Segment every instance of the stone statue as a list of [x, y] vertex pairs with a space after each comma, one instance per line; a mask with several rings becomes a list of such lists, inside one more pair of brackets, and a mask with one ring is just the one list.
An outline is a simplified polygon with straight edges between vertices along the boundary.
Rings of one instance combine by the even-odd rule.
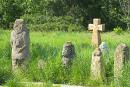
[[13, 31], [11, 33], [11, 38], [10, 42], [11, 40], [12, 54], [12, 69], [14, 70], [19, 66], [25, 65], [24, 64], [25, 60], [28, 58], [29, 54], [29, 40], [30, 42], [29, 35], [29, 31], [28, 31], [23, 19], [17, 19], [14, 24], [13, 29]]
[[63, 47], [62, 54], [62, 61], [64, 65], [64, 66], [68, 66], [71, 62], [72, 58], [73, 59], [75, 55], [75, 49], [73, 44], [69, 41], [65, 43]]
[[114, 58], [114, 74], [115, 80], [119, 80], [118, 79], [122, 74], [123, 68], [126, 62], [127, 63], [129, 59], [129, 49], [127, 45], [123, 43], [122, 43], [118, 45], [115, 51]]
[[102, 57], [102, 53], [100, 49], [98, 48], [96, 48], [92, 54], [91, 68], [91, 78], [92, 80], [96, 80], [99, 81], [97, 80], [104, 81], [105, 79], [105, 72], [104, 65]]

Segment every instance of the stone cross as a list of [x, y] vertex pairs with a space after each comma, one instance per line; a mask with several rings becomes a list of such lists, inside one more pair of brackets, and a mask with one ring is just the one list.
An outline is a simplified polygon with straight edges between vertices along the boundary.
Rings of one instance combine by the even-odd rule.
[[12, 54], [12, 68], [14, 72], [19, 66], [25, 66], [25, 60], [28, 58], [29, 54], [29, 41], [30, 43], [29, 39], [30, 41], [29, 36], [29, 31], [28, 31], [23, 19], [17, 19], [14, 24], [13, 29], [13, 31], [11, 33], [11, 37], [10, 42], [11, 40]]
[[71, 62], [72, 58], [73, 59], [75, 55], [75, 49], [73, 44], [69, 41], [67, 42], [63, 45], [62, 56], [62, 62], [64, 66], [68, 66]]
[[105, 24], [101, 24], [101, 19], [99, 19], [95, 18], [94, 20], [93, 18], [93, 24], [90, 24], [88, 25], [88, 29], [93, 31], [92, 38], [92, 45], [95, 47], [99, 47], [100, 43], [101, 45], [101, 40], [100, 31], [104, 31], [105, 29]]
[[127, 45], [122, 43], [118, 45], [115, 52], [114, 57], [114, 74], [115, 80], [119, 80], [117, 79], [121, 76], [123, 67], [126, 62], [128, 61], [129, 57], [129, 49]]
[[105, 80], [105, 72], [104, 65], [102, 57], [102, 53], [100, 49], [101, 48], [96, 48], [92, 54], [91, 67], [91, 78], [92, 80], [103, 81]]

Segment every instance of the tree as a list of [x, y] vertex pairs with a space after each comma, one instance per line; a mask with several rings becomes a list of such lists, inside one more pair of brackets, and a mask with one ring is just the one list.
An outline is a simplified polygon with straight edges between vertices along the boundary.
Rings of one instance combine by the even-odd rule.
[[3, 27], [7, 28], [11, 25], [9, 24], [15, 20], [15, 19], [20, 17], [23, 13], [23, 9], [21, 4], [22, 0], [0, 0], [0, 19], [1, 21], [0, 26]]
[[123, 13], [124, 15], [124, 19], [123, 20], [127, 23], [127, 27], [129, 31], [130, 29], [130, 0], [119, 0], [120, 5]]

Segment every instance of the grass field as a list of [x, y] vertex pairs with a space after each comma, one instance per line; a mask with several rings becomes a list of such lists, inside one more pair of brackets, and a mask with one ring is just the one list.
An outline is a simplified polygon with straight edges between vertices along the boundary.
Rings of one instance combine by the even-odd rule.
[[[102, 83], [97, 82], [99, 81], [94, 82], [90, 80], [90, 71], [91, 59], [91, 55], [94, 49], [92, 48], [91, 43], [91, 33], [87, 32], [31, 32], [30, 35], [30, 59], [28, 67], [26, 71], [22, 71], [17, 74], [13, 75], [12, 71], [11, 70], [11, 57], [10, 36], [10, 31], [2, 31], [1, 29], [0, 34], [0, 84], [4, 85], [8, 85], [10, 87], [20, 87], [21, 85], [15, 83], [29, 81], [41, 82], [44, 82], [49, 84], [53, 83], [62, 84], [60, 83], [66, 84], [85, 85], [89, 85], [93, 87], [97, 86], [102, 87], [114, 87], [113, 66], [114, 52], [117, 45], [121, 43], [126, 43], [130, 48], [130, 32], [123, 32], [123, 33], [119, 35], [113, 32], [109, 32], [103, 33], [101, 34], [102, 38], [102, 41], [104, 41], [108, 44], [109, 50], [109, 54], [104, 54], [103, 58], [105, 66], [106, 76], [106, 82]], [[61, 53], [63, 45], [66, 41], [70, 41], [74, 44], [76, 52], [76, 56], [71, 67], [69, 69], [65, 69], [62, 67], [61, 60]], [[119, 84], [116, 84], [115, 87], [130, 87], [130, 63], [128, 63], [124, 69], [123, 75], [121, 79], [120, 80]], [[45, 65], [43, 70], [39, 70], [37, 67], [39, 59], [43, 59], [45, 61]]]

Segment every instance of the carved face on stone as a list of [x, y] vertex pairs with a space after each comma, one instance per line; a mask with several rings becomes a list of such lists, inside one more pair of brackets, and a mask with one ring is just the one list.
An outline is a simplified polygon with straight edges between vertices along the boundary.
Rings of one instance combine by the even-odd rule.
[[22, 19], [18, 19], [15, 21], [14, 28], [13, 26], [14, 31], [18, 32], [17, 33], [21, 32], [24, 28], [25, 27], [24, 20]]

